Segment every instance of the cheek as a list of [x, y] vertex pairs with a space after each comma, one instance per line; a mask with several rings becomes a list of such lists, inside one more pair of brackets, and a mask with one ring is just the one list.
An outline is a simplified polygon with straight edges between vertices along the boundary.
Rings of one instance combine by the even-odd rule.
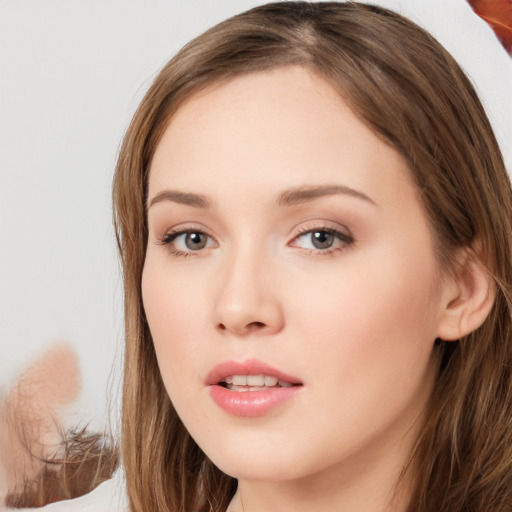
[[158, 362], [164, 383], [169, 393], [184, 381], [184, 376], [190, 376], [189, 366], [198, 360], [201, 350], [202, 339], [198, 329], [202, 319], [198, 306], [198, 302], [205, 294], [204, 289], [200, 290], [201, 286], [194, 281], [184, 277], [180, 279], [180, 272], [174, 272], [172, 280], [167, 277], [169, 272], [164, 265], [160, 265], [149, 259], [144, 269], [141, 286], [144, 308], [152, 337]]
[[[311, 418], [294, 427], [300, 435], [315, 447], [311, 455], [319, 465], [329, 461], [334, 462], [341, 452], [348, 455], [393, 427], [405, 430], [413, 423], [429, 396], [435, 370], [433, 355], [436, 319], [436, 293], [432, 285], [434, 275], [430, 266], [415, 269], [414, 261], [405, 269], [400, 260], [384, 263], [360, 267], [350, 265], [350, 271], [331, 272], [328, 280], [317, 273], [314, 279], [302, 280], [302, 286], [289, 288], [286, 301], [295, 308], [289, 310], [288, 316], [295, 319], [292, 338], [300, 343], [300, 355], [312, 411]], [[307, 289], [307, 302], [301, 299]], [[331, 439], [325, 444], [322, 439]], [[316, 432], [313, 440], [311, 432]]]

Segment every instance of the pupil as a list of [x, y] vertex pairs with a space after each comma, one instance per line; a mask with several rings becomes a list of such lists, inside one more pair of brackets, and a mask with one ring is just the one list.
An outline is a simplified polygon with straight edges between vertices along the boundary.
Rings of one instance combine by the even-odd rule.
[[206, 244], [206, 237], [202, 233], [196, 232], [190, 232], [192, 233], [187, 233], [185, 242], [187, 247], [192, 250], [196, 250], [204, 248]]
[[312, 241], [315, 248], [319, 249], [323, 249], [331, 247], [333, 243], [334, 239], [334, 235], [326, 231], [318, 231], [313, 233], [313, 239]]

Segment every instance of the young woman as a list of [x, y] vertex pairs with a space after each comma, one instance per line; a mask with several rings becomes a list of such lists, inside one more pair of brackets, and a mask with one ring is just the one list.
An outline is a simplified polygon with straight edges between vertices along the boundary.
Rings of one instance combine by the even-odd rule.
[[123, 459], [132, 510], [291, 511], [311, 510], [392, 511], [503, 511], [512, 509], [512, 349], [510, 308], [512, 208], [510, 186], [493, 132], [473, 87], [451, 56], [430, 36], [409, 21], [381, 8], [350, 3], [280, 3], [261, 7], [220, 24], [186, 46], [160, 73], [135, 115], [122, 148], [114, 184], [114, 202], [125, 281], [126, 355], [124, 396]]
[[114, 184], [115, 219], [125, 281], [126, 352], [123, 400], [122, 458], [131, 511], [284, 512], [292, 511], [497, 512], [512, 510], [512, 369], [511, 294], [512, 272], [512, 195], [500, 148], [476, 91], [451, 55], [429, 34], [394, 12], [364, 4], [283, 2], [260, 7], [221, 23], [187, 45], [160, 73], [136, 112], [121, 149]]

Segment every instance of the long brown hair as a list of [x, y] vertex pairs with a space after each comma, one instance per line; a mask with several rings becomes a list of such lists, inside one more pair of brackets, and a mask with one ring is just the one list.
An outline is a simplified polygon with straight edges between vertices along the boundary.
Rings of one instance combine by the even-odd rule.
[[512, 202], [510, 186], [493, 132], [473, 87], [452, 57], [427, 33], [403, 17], [378, 7], [352, 3], [279, 2], [253, 9], [217, 25], [184, 47], [162, 70], [147, 93], [133, 119], [122, 145], [114, 182], [115, 221], [124, 274], [126, 338], [122, 451], [132, 509], [137, 511], [190, 512], [194, 510], [224, 512], [236, 488], [236, 481], [215, 467], [189, 435], [174, 410], [161, 379], [141, 298], [141, 278], [147, 241], [145, 209], [148, 174], [152, 156], [170, 118], [182, 102], [206, 87], [241, 74], [290, 65], [304, 66], [331, 84], [357, 115], [374, 132], [405, 158], [435, 233], [437, 254], [444, 267], [452, 268], [451, 257], [457, 248], [480, 248], [479, 257], [496, 283], [496, 299], [489, 317], [478, 330], [454, 343], [437, 342], [442, 362], [426, 415], [426, 422], [411, 459], [416, 475], [408, 509], [412, 512], [512, 511], [512, 341], [511, 318], [512, 248]]

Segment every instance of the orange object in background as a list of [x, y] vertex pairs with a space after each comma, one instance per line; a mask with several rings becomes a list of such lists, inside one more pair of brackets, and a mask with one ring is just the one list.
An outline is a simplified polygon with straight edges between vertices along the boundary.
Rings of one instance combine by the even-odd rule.
[[512, 0], [468, 0], [475, 12], [491, 26], [502, 43], [508, 53], [512, 55]]

